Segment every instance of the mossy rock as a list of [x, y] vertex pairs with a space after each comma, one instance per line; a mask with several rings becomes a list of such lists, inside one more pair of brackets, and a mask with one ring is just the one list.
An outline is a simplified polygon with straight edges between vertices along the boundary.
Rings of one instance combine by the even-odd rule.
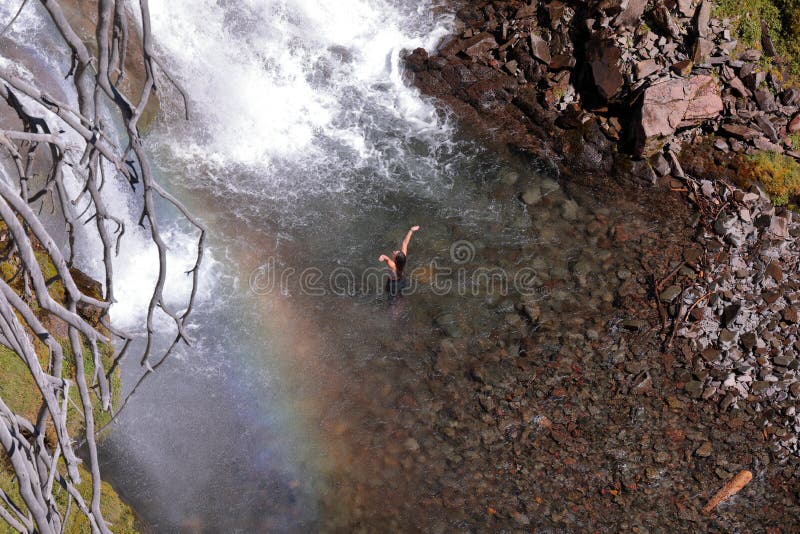
[[760, 152], [747, 158], [739, 170], [740, 181], [755, 182], [761, 183], [772, 199], [775, 205], [780, 206], [787, 205], [791, 199], [800, 197], [800, 164], [793, 158], [789, 156], [772, 152]]
[[[103, 482], [101, 486], [101, 511], [105, 520], [110, 524], [110, 529], [116, 534], [134, 534], [139, 532], [136, 517], [131, 507], [124, 503], [110, 484]], [[24, 504], [16, 488], [16, 481], [8, 466], [8, 462], [4, 452], [0, 452], [0, 488], [8, 494], [24, 511]], [[70, 534], [84, 534], [92, 531], [87, 518], [80, 513], [77, 507], [73, 502], [69, 517], [67, 517], [64, 532]], [[78, 467], [82, 482], [76, 487], [87, 504], [91, 501], [92, 490], [90, 473], [82, 467]], [[66, 491], [57, 485], [54, 489], [54, 495], [60, 510], [66, 510], [67, 498]], [[16, 532], [0, 518], [0, 534]]]

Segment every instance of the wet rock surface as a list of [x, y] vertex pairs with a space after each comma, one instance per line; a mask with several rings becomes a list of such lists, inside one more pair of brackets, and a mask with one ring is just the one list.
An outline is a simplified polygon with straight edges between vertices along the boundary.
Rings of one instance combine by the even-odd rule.
[[[425, 93], [441, 99], [458, 114], [473, 131], [479, 131], [492, 142], [554, 161], [564, 173], [597, 171], [597, 150], [624, 166], [625, 154], [649, 158], [638, 171], [640, 179], [655, 181], [652, 159], [681, 153], [682, 146], [714, 133], [721, 141], [710, 149], [715, 159], [764, 151], [778, 152], [800, 160], [800, 153], [788, 135], [800, 129], [798, 89], [786, 85], [778, 67], [765, 65], [759, 50], [744, 49], [733, 36], [731, 21], [714, 18], [711, 2], [565, 2], [554, 0], [550, 2], [486, 1], [465, 3], [457, 12], [459, 33], [441, 46], [436, 56], [420, 49], [407, 53], [413, 81]], [[474, 42], [483, 43], [472, 54], [463, 51]], [[670, 169], [672, 175], [681, 179], [682, 168]], [[620, 154], [610, 154], [608, 145], [617, 145]]]
[[[793, 155], [789, 138], [800, 98], [759, 66], [760, 53], [751, 49], [736, 55], [729, 22], [713, 19], [710, 2], [603, 2], [590, 7], [578, 2], [474, 2], [458, 10], [462, 33], [433, 56], [419, 49], [408, 56], [416, 85], [454, 110], [468, 131], [482, 131], [490, 145], [533, 156], [557, 179], [566, 198], [550, 197], [538, 183], [512, 193], [526, 206], [540, 236], [570, 235], [558, 246], [531, 243], [512, 256], [535, 267], [541, 287], [537, 296], [517, 295], [497, 304], [498, 319], [484, 324], [464, 306], [451, 314], [475, 335], [455, 336], [434, 322], [443, 338], [416, 348], [428, 357], [410, 362], [405, 392], [390, 395], [398, 444], [409, 434], [421, 445], [414, 455], [389, 446], [384, 462], [400, 465], [420, 495], [392, 515], [398, 524], [415, 512], [439, 519], [422, 529], [428, 531], [474, 530], [721, 531], [788, 532], [800, 523], [797, 407], [800, 397], [798, 322], [800, 295], [796, 238], [800, 231], [790, 212], [775, 209], [757, 188], [744, 190], [728, 185], [739, 158], [760, 148]], [[744, 468], [756, 476], [740, 493], [707, 516], [700, 511], [715, 492]], [[468, 58], [452, 44], [482, 33], [491, 34], [498, 45]], [[556, 220], [540, 203], [564, 203]], [[553, 261], [556, 249], [570, 257], [562, 267]]]

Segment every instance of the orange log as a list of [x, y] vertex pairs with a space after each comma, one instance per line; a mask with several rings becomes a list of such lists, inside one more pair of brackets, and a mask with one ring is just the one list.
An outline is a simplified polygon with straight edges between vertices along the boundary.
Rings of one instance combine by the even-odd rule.
[[750, 482], [753, 476], [749, 470], [744, 470], [740, 472], [732, 479], [718, 492], [714, 496], [702, 510], [703, 514], [709, 514], [721, 503], [737, 493]]

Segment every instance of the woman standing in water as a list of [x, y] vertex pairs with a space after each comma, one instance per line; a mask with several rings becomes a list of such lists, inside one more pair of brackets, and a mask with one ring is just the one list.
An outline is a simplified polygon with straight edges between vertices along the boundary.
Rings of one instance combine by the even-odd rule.
[[395, 297], [401, 294], [402, 290], [406, 285], [406, 280], [404, 275], [404, 271], [407, 259], [407, 251], [408, 245], [414, 232], [418, 231], [420, 227], [416, 225], [411, 227], [402, 243], [401, 250], [394, 251], [391, 258], [385, 255], [381, 255], [377, 260], [381, 262], [386, 262], [390, 272], [385, 288], [390, 297]]

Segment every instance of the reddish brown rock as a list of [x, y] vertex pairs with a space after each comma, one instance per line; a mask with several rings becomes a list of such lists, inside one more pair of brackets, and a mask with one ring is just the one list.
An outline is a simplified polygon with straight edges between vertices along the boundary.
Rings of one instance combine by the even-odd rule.
[[646, 59], [648, 60], [639, 61], [635, 66], [635, 70], [637, 79], [641, 79], [645, 78], [651, 74], [661, 69], [654, 59]]
[[491, 50], [497, 48], [498, 45], [492, 34], [484, 33], [467, 40], [463, 49], [467, 55], [473, 58], [479, 57], [484, 55]]
[[729, 136], [746, 141], [751, 140], [759, 136], [759, 132], [746, 126], [735, 124], [725, 124], [721, 126], [721, 131]]
[[792, 119], [787, 128], [788, 132], [792, 134], [800, 132], [800, 114], [798, 114]]
[[618, 15], [614, 21], [614, 27], [628, 27], [635, 28], [639, 25], [643, 14], [647, 5], [647, 0], [628, 0], [627, 5], [622, 12]]
[[673, 134], [676, 129], [700, 124], [705, 120], [716, 117], [724, 109], [720, 93], [720, 87], [715, 79], [707, 74], [684, 79], [673, 79], [652, 86], [645, 90], [641, 111], [641, 119], [639, 125], [639, 147], [642, 153], [651, 153], [662, 139]]
[[589, 42], [587, 54], [591, 67], [596, 87], [600, 95], [607, 100], [612, 99], [618, 92], [624, 84], [624, 78], [622, 73], [620, 64], [621, 52], [613, 40], [593, 40]]
[[530, 38], [531, 44], [531, 51], [534, 57], [546, 64], [550, 63], [552, 59], [550, 49], [548, 43], [538, 35], [531, 34]]

